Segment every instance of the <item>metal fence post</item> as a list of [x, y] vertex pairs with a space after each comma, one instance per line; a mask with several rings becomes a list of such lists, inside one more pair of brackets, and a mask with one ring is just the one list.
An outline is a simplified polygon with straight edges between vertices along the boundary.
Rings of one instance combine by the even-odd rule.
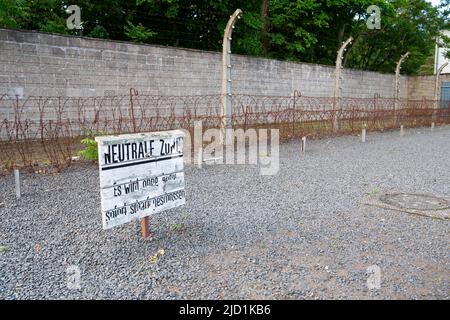
[[343, 54], [349, 44], [353, 41], [352, 36], [343, 43], [338, 52], [336, 60], [335, 79], [334, 95], [333, 104], [333, 131], [336, 132], [340, 130], [340, 125], [337, 113], [339, 109], [340, 91], [340, 79], [342, 66]]
[[397, 112], [399, 108], [399, 93], [400, 89], [399, 86], [400, 76], [400, 72], [401, 66], [404, 61], [410, 54], [410, 52], [406, 52], [404, 55], [403, 54], [397, 64], [395, 73], [394, 88], [394, 126], [398, 123], [397, 116]]
[[222, 118], [221, 125], [221, 138], [222, 142], [229, 141], [232, 139], [228, 136], [229, 130], [225, 129], [231, 129], [232, 125], [232, 121], [231, 119], [233, 110], [232, 109], [232, 102], [231, 69], [231, 49], [232, 31], [236, 22], [240, 17], [242, 13], [242, 9], [237, 9], [230, 17], [226, 26], [224, 33], [223, 41], [222, 60], [222, 86], [221, 91], [222, 107], [221, 114]]
[[292, 137], [295, 137], [295, 124], [296, 106], [296, 98], [301, 96], [298, 90], [294, 90], [293, 100], [292, 117]]
[[138, 95], [138, 91], [133, 88], [130, 88], [130, 115], [132, 123], [132, 127], [133, 133], [137, 133], [136, 121], [134, 113], [133, 96], [137, 96]]
[[449, 64], [449, 62], [445, 62], [437, 71], [435, 79], [434, 98], [434, 108], [432, 117], [432, 121], [435, 122], [437, 117], [437, 111], [438, 110], [435, 110], [440, 108], [439, 102], [440, 98], [440, 76], [445, 67]]

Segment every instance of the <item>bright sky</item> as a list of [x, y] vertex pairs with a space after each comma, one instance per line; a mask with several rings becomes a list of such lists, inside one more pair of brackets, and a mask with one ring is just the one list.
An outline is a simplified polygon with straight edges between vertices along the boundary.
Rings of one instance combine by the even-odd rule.
[[441, 1], [439, 0], [428, 0], [428, 2], [430, 2], [435, 6], [439, 5]]

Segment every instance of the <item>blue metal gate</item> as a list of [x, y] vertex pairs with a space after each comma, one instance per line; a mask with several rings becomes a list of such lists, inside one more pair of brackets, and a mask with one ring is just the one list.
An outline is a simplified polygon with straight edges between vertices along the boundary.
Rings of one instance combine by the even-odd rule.
[[444, 82], [442, 83], [441, 92], [441, 107], [444, 108], [448, 108], [450, 104], [450, 82]]

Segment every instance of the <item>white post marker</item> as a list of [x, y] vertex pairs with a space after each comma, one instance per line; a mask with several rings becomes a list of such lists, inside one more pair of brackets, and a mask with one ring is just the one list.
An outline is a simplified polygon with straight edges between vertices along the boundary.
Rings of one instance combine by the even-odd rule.
[[403, 138], [404, 134], [404, 127], [402, 124], [400, 127], [400, 136], [402, 136]]
[[306, 152], [306, 136], [304, 136], [303, 138], [302, 136], [301, 147], [301, 151], [302, 153]]
[[98, 144], [102, 218], [103, 228], [107, 229], [166, 210], [185, 204], [184, 178], [183, 145], [184, 132], [178, 130], [160, 132], [129, 134], [113, 136], [103, 136], [94, 138]]
[[433, 121], [431, 124], [431, 130], [434, 130], [435, 126], [435, 124]]
[[362, 130], [361, 137], [361, 141], [364, 143], [366, 140], [366, 129], [365, 126]]
[[15, 182], [15, 187], [16, 199], [20, 199], [21, 197], [21, 186], [20, 173], [18, 169], [16, 169], [14, 170]]

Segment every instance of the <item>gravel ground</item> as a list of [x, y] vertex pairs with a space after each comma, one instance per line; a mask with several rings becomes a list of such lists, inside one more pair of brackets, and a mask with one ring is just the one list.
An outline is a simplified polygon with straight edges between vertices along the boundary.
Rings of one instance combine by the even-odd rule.
[[[403, 138], [397, 132], [368, 134], [366, 143], [361, 143], [356, 135], [308, 142], [306, 154], [300, 154], [298, 140], [280, 146], [280, 172], [274, 176], [260, 176], [257, 166], [206, 166], [202, 169], [190, 166], [186, 168], [187, 202], [185, 206], [150, 217], [153, 239], [142, 241], [138, 222], [103, 231], [101, 225], [98, 169], [95, 165], [78, 164], [59, 175], [24, 175], [24, 197], [19, 201], [14, 200], [13, 176], [0, 177], [0, 218], [0, 265], [0, 299], [112, 299], [244, 299], [324, 299], [449, 299], [449, 221], [436, 219], [360, 205], [363, 194], [389, 190], [430, 193], [450, 197], [450, 127], [428, 128], [408, 130]], [[367, 267], [377, 265], [381, 271], [381, 288], [369, 290]], [[67, 281], [73, 274], [69, 266], [79, 267], [81, 280], [79, 288], [68, 288]], [[163, 248], [165, 253], [152, 263], [151, 257]]]

